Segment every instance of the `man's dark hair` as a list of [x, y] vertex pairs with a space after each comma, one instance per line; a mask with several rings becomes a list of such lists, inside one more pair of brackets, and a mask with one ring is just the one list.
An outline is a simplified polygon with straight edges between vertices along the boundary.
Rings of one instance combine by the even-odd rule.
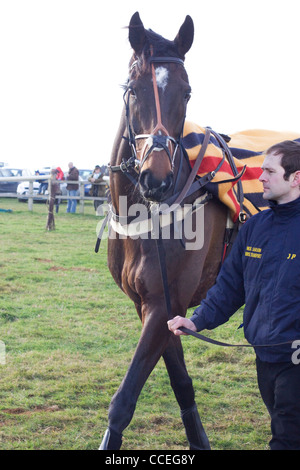
[[299, 170], [300, 170], [300, 142], [293, 141], [287, 140], [274, 145], [267, 150], [266, 154], [274, 153], [274, 155], [281, 155], [281, 166], [285, 169], [284, 179], [288, 180], [291, 174]]

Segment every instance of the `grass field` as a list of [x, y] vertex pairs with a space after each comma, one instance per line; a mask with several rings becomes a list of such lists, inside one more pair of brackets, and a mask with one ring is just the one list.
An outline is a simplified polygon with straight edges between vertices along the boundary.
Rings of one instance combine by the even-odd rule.
[[[0, 450], [97, 449], [107, 425], [108, 406], [125, 373], [140, 335], [140, 323], [132, 304], [113, 282], [106, 263], [106, 242], [102, 245], [99, 253], [95, 255], [96, 226], [100, 219], [95, 217], [92, 205], [85, 207], [85, 215], [65, 213], [66, 205], [61, 205], [59, 214], [55, 216], [56, 231], [46, 232], [47, 207], [43, 204], [35, 204], [33, 213], [29, 213], [26, 205], [7, 199], [0, 199], [0, 208], [14, 210], [10, 213], [0, 212], [0, 339], [6, 346], [6, 363], [0, 366]], [[260, 397], [257, 386], [253, 351], [207, 345], [192, 337], [185, 337], [183, 341], [187, 366], [194, 383], [198, 408], [213, 449], [235, 450], [267, 449], [270, 437], [269, 418]], [[142, 391], [133, 420], [124, 433], [123, 450], [184, 450], [188, 448], [178, 406], [170, 386], [163, 362], [160, 361]], [[238, 312], [229, 323], [210, 333], [215, 338], [238, 343], [244, 341], [242, 329], [237, 329], [241, 322], [242, 312]]]

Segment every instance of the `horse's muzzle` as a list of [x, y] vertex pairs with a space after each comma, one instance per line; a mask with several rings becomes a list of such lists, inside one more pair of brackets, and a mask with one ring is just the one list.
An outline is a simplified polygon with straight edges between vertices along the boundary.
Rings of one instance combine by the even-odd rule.
[[172, 188], [173, 182], [173, 174], [171, 171], [164, 180], [157, 179], [149, 169], [142, 171], [139, 179], [140, 191], [143, 197], [148, 200], [156, 202], [161, 202], [166, 198], [168, 191]]

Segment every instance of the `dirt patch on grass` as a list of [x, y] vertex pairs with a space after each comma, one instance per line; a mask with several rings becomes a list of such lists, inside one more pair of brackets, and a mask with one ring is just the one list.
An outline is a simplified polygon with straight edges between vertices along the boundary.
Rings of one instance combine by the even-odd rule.
[[75, 271], [92, 272], [97, 272], [97, 270], [93, 268], [76, 267], [64, 268], [66, 267], [57, 266], [53, 266], [49, 268], [49, 271]]
[[38, 258], [34, 258], [35, 260], [40, 262], [47, 263], [51, 263], [54, 261], [50, 259]]
[[30, 410], [27, 410], [23, 408], [19, 408], [5, 409], [1, 410], [2, 413], [4, 413], [16, 415], [28, 415], [39, 412], [52, 412], [61, 411], [61, 409], [56, 405], [52, 405], [54, 406], [37, 406]]
[[[94, 268], [76, 267], [68, 267], [58, 266], [54, 265], [49, 268], [49, 271], [74, 271], [93, 272], [97, 272], [98, 270]], [[44, 263], [53, 263], [53, 260], [44, 258], [35, 258], [35, 260]]]

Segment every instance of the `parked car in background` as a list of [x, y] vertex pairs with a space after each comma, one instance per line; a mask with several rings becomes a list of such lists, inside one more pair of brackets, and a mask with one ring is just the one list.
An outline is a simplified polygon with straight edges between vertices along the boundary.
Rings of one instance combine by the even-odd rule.
[[[5, 167], [0, 167], [0, 177], [7, 177], [7, 178], [19, 176], [30, 176], [30, 171], [26, 169], [22, 169], [11, 167], [3, 166]], [[7, 180], [9, 181], [0, 182], [0, 192], [3, 193], [16, 193], [19, 183], [17, 182], [11, 181]]]
[[[79, 169], [79, 176], [80, 180], [85, 181], [87, 181], [90, 176], [92, 175], [93, 171], [94, 170], [86, 169]], [[85, 196], [89, 196], [89, 192], [91, 188], [91, 183], [88, 183], [84, 185], [85, 192]]]
[[[18, 184], [17, 191], [17, 195], [19, 202], [24, 202], [28, 200], [29, 188], [29, 182], [25, 181], [27, 182], [22, 182]], [[40, 185], [41, 184], [36, 181], [34, 181], [33, 184], [33, 193], [34, 195], [38, 195], [38, 193]]]
[[[17, 189], [17, 195], [19, 202], [24, 202], [28, 200], [29, 188], [29, 181], [25, 181], [20, 183], [19, 182]], [[36, 174], [37, 180], [33, 182], [33, 193], [35, 197], [34, 200], [42, 200], [39, 196], [39, 192], [41, 181], [38, 180], [38, 175], [37, 176]], [[39, 174], [44, 176], [46, 175], [50, 175], [50, 169], [51, 168], [47, 167], [36, 171], [40, 172], [39, 173]], [[28, 176], [35, 176], [31, 174], [29, 175], [25, 175]]]

